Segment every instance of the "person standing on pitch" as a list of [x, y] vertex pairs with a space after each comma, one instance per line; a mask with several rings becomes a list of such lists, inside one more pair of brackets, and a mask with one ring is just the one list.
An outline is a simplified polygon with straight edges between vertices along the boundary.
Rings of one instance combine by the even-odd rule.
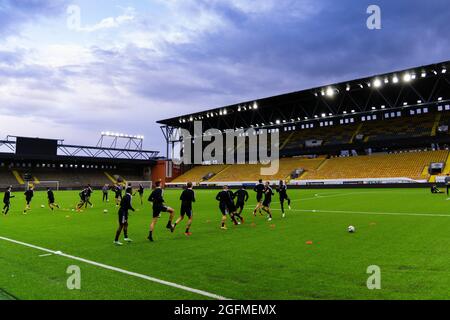
[[23, 214], [27, 214], [27, 213], [31, 208], [31, 202], [34, 196], [34, 188], [31, 184], [28, 189], [29, 190], [26, 190], [24, 194], [26, 199], [26, 206], [23, 212]]
[[2, 210], [2, 213], [6, 215], [8, 214], [10, 207], [10, 199], [16, 197], [11, 194], [12, 188], [12, 186], [9, 186], [6, 190], [4, 194], [4, 196], [3, 200], [4, 206]]
[[153, 217], [149, 233], [148, 240], [152, 242], [154, 241], [153, 236], [153, 232], [156, 225], [160, 217], [162, 212], [169, 212], [169, 220], [167, 224], [166, 228], [173, 232], [173, 228], [172, 223], [174, 216], [174, 210], [164, 204], [165, 202], [163, 196], [164, 191], [161, 186], [161, 181], [158, 181], [155, 183], [156, 187], [151, 194], [147, 200], [153, 203]]
[[278, 194], [279, 193], [281, 209], [282, 213], [282, 217], [285, 218], [284, 202], [287, 200], [288, 204], [289, 210], [291, 210], [291, 200], [287, 194], [287, 185], [285, 181], [281, 180], [280, 179], [279, 186], [277, 189]]
[[262, 214], [261, 210], [262, 208], [262, 202], [265, 188], [263, 182], [261, 178], [258, 183], [254, 188], [254, 190], [256, 193], [257, 201], [257, 205], [253, 213], [253, 214], [255, 217], [257, 212], [259, 209], [259, 213]]
[[126, 194], [122, 198], [120, 203], [120, 207], [118, 212], [119, 220], [119, 226], [116, 233], [114, 244], [119, 246], [123, 245], [119, 240], [122, 230], [124, 233], [124, 242], [133, 242], [128, 236], [128, 220], [129, 210], [136, 211], [132, 206], [132, 188], [128, 187], [126, 190]]
[[180, 197], [181, 203], [180, 216], [173, 226], [172, 230], [175, 230], [176, 227], [180, 222], [184, 220], [185, 216], [187, 216], [189, 220], [188, 219], [187, 227], [185, 233], [186, 236], [191, 236], [192, 234], [190, 230], [192, 224], [193, 218], [192, 204], [196, 201], [195, 198], [195, 193], [193, 190], [193, 182], [188, 182], [186, 188], [182, 193]]
[[93, 205], [90, 201], [91, 196], [93, 192], [93, 190], [90, 184], [88, 184], [85, 190], [86, 190], [85, 207], [86, 209], [88, 205], [89, 204], [92, 209], [93, 207]]
[[108, 195], [109, 197], [109, 189], [110, 189], [108, 184], [105, 184], [102, 189], [102, 201], [104, 202], [106, 202], [104, 201], [109, 202]]
[[122, 197], [122, 187], [120, 185], [116, 184], [113, 190], [115, 194], [115, 197], [116, 207], [118, 207], [121, 201]]
[[139, 184], [138, 193], [139, 193], [141, 205], [143, 205], [143, 198], [144, 192], [144, 188], [142, 184]]

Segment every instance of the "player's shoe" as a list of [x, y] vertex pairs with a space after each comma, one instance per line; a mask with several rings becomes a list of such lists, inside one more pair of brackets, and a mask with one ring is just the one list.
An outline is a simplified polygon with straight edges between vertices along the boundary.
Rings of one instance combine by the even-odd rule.
[[221, 229], [223, 230], [227, 230], [229, 229], [225, 226], [222, 226]]
[[271, 222], [272, 220], [271, 216], [270, 218], [269, 216], [268, 221]]
[[114, 244], [117, 246], [123, 246], [123, 244], [122, 243], [118, 241], [114, 241]]
[[152, 236], [150, 236], [146, 238], [151, 242], [154, 242], [154, 240]]
[[186, 232], [185, 235], [189, 237], [190, 236], [192, 236], [192, 233], [190, 232]]
[[284, 212], [282, 215], [282, 218], [285, 218], [286, 216], [286, 214]]
[[129, 238], [125, 238], [124, 241], [129, 243], [133, 242], [133, 240]]
[[288, 208], [289, 206], [289, 210], [292, 210], [291, 206], [289, 204]]

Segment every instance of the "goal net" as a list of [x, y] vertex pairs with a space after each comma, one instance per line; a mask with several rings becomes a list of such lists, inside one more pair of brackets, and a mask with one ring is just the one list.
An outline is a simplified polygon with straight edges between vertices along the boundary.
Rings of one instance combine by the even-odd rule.
[[133, 189], [137, 190], [141, 184], [144, 188], [145, 189], [152, 189], [152, 181], [127, 181], [127, 185], [132, 187]]
[[43, 191], [49, 189], [47, 188], [51, 188], [56, 191], [59, 191], [60, 186], [60, 182], [58, 181], [45, 181], [33, 182], [31, 181], [26, 183], [26, 187], [27, 189], [31, 186], [33, 186], [35, 191]]

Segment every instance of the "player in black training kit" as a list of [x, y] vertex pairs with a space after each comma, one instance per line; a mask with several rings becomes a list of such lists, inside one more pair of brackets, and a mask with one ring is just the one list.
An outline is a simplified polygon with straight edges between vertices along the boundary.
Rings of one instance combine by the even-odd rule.
[[93, 205], [90, 201], [91, 196], [93, 192], [93, 190], [90, 184], [87, 184], [89, 185], [85, 188], [86, 192], [85, 203], [85, 208], [87, 208], [88, 204], [89, 204], [92, 209]]
[[48, 202], [49, 208], [53, 211], [55, 207], [59, 209], [60, 208], [58, 204], [55, 203], [55, 198], [54, 193], [51, 188], [48, 188], [47, 191]]
[[265, 186], [264, 195], [264, 200], [262, 204], [262, 210], [263, 210], [270, 215], [269, 216], [268, 221], [272, 221], [272, 213], [270, 207], [272, 200], [272, 196], [274, 195], [273, 190], [270, 185], [270, 182], [267, 182]]
[[122, 187], [120, 185], [116, 184], [113, 189], [113, 190], [115, 194], [116, 207], [118, 207], [120, 204], [122, 197]]
[[2, 210], [2, 213], [6, 215], [7, 214], [8, 214], [10, 207], [10, 199], [16, 197], [12, 195], [11, 194], [12, 188], [10, 185], [6, 190], [4, 194], [4, 196], [3, 200], [4, 206]]
[[280, 179], [279, 186], [277, 189], [278, 194], [279, 193], [281, 209], [282, 211], [282, 217], [285, 218], [284, 202], [287, 200], [288, 204], [289, 210], [291, 210], [291, 200], [287, 194], [287, 185], [285, 181], [281, 180]]
[[129, 210], [136, 211], [132, 206], [132, 188], [128, 187], [126, 190], [126, 194], [122, 198], [120, 203], [120, 207], [118, 212], [119, 220], [119, 225], [118, 229], [116, 233], [114, 244], [120, 246], [124, 245], [118, 240], [123, 229], [124, 234], [124, 242], [133, 242], [128, 236], [128, 218]]
[[245, 186], [242, 186], [239, 190], [234, 193], [234, 197], [236, 200], [236, 207], [239, 211], [236, 212], [236, 216], [241, 220], [241, 223], [244, 223], [244, 220], [241, 215], [243, 211], [245, 204], [248, 200], [249, 199], [249, 195], [247, 191], [245, 190]]
[[151, 194], [147, 200], [153, 203], [153, 218], [151, 223], [150, 228], [148, 239], [153, 243], [153, 234], [154, 228], [159, 219], [162, 212], [167, 212], [170, 214], [168, 222], [166, 228], [173, 232], [173, 228], [172, 223], [174, 216], [174, 210], [169, 207], [164, 205], [163, 190], [161, 187], [161, 181], [156, 181], [156, 187]]
[[77, 204], [76, 209], [78, 213], [84, 205], [85, 205], [87, 196], [87, 192], [86, 188], [79, 193], [80, 200], [81, 201]]
[[34, 188], [33, 186], [29, 186], [28, 190], [24, 193], [26, 201], [26, 206], [23, 212], [23, 214], [27, 214], [27, 210], [28, 212], [31, 208], [31, 203], [32, 199], [34, 196]]
[[187, 187], [182, 193], [180, 197], [181, 203], [180, 216], [173, 226], [172, 230], [175, 230], [176, 227], [180, 222], [184, 220], [185, 216], [187, 216], [189, 220], [188, 221], [187, 227], [185, 233], [186, 236], [191, 236], [192, 234], [190, 230], [192, 224], [193, 218], [192, 203], [196, 202], [195, 197], [195, 193], [193, 190], [193, 186], [192, 182], [188, 182], [190, 183], [187, 183]]
[[262, 207], [263, 198], [265, 187], [262, 180], [260, 179], [258, 184], [254, 187], [254, 190], [257, 194], [257, 203], [258, 203], [253, 213], [254, 215], [255, 217], [258, 210], [261, 215], [262, 213], [261, 211]]
[[236, 225], [238, 224], [234, 216], [236, 211], [233, 198], [233, 191], [229, 190], [228, 186], [224, 186], [222, 191], [217, 194], [216, 199], [219, 203], [219, 208], [222, 214], [221, 227], [221, 229], [226, 230], [227, 230], [226, 223], [227, 215], [230, 215], [230, 217], [234, 224]]
[[140, 197], [141, 205], [143, 205], [143, 198], [144, 192], [144, 188], [142, 184], [140, 184], [138, 190], [139, 195]]

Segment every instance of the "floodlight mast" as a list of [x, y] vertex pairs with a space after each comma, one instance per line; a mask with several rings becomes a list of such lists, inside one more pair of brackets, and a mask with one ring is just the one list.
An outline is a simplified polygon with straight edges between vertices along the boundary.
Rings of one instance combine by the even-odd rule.
[[[102, 132], [99, 140], [96, 147], [107, 147], [116, 149], [118, 146], [123, 149], [137, 151], [142, 151], [143, 149], [144, 135], [132, 135], [120, 133], [106, 132]], [[110, 144], [107, 146], [103, 145], [105, 144]]]

